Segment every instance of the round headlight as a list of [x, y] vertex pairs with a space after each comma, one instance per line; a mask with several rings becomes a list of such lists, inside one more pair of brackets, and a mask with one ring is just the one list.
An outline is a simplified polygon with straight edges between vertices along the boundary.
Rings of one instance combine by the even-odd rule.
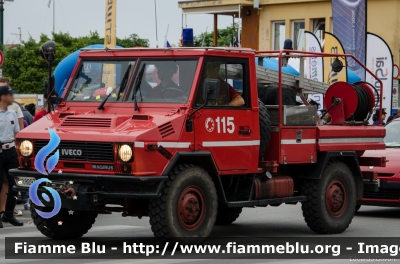
[[118, 151], [119, 157], [123, 162], [127, 162], [131, 160], [133, 154], [131, 146], [124, 144], [125, 145], [121, 145]]
[[29, 157], [32, 153], [33, 149], [33, 145], [32, 145], [31, 141], [27, 140], [25, 140], [21, 142], [19, 150], [20, 150], [21, 155], [25, 157]]

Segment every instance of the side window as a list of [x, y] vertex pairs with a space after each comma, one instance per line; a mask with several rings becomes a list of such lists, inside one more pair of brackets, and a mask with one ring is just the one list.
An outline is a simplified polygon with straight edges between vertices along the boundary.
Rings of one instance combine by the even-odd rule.
[[205, 79], [215, 79], [219, 80], [220, 84], [220, 91], [219, 96], [217, 101], [208, 101], [207, 106], [229, 107], [231, 102], [238, 100], [243, 99], [244, 104], [240, 103], [235, 106], [239, 107], [244, 105], [248, 105], [248, 100], [246, 100], [248, 93], [246, 90], [248, 86], [244, 77], [245, 67], [245, 63], [234, 63], [219, 61], [207, 61], [204, 67], [202, 72], [202, 76], [196, 99], [196, 106], [200, 106], [204, 104], [203, 92]]

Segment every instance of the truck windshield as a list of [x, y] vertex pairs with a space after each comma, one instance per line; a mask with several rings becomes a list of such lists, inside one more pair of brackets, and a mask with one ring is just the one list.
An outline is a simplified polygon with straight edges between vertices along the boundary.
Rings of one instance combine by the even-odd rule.
[[[142, 60], [139, 69], [142, 69], [142, 65], [145, 65], [145, 69], [140, 85], [136, 90], [137, 102], [141, 103], [186, 103], [191, 90], [198, 61], [196, 60], [189, 60]], [[133, 94], [135, 89], [132, 90], [128, 100], [133, 100], [135, 96]], [[138, 78], [138, 75], [134, 78]]]
[[[135, 61], [128, 61], [83, 61], [79, 68], [78, 73], [64, 100], [71, 101], [100, 102], [104, 100], [110, 93], [115, 92], [114, 88], [119, 86], [127, 70], [129, 69], [129, 76], [134, 69]], [[116, 94], [111, 94], [111, 95], [107, 102], [116, 102], [118, 97]], [[120, 98], [124, 98], [122, 93], [119, 98]], [[117, 101], [122, 101], [121, 99]]]

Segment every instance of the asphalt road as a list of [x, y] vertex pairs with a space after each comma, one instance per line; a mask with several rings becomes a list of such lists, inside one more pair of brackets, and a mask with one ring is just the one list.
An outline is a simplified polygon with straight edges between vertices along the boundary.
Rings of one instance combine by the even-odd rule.
[[[261, 237], [300, 237], [311, 236], [317, 239], [321, 237], [309, 230], [303, 219], [300, 204], [295, 205], [283, 205], [279, 207], [273, 207], [249, 209], [245, 209], [237, 221], [233, 224], [229, 226], [216, 226], [213, 231], [212, 236], [215, 237]], [[352, 223], [347, 231], [339, 235], [332, 235], [342, 237], [400, 237], [400, 208], [370, 207], [364, 205], [356, 215]], [[91, 237], [153, 237], [147, 217], [141, 219], [128, 217], [121, 217], [119, 213], [114, 213], [111, 215], [99, 215], [93, 227], [86, 236]], [[215, 263], [223, 264], [228, 263], [294, 263], [306, 263], [310, 264], [319, 263], [350, 263], [349, 261], [337, 260], [224, 260], [155, 260], [151, 259], [133, 260], [106, 260], [57, 260], [57, 264], [90, 263], [102, 264], [125, 263]], [[41, 264], [54, 263], [54, 260], [5, 260], [4, 255], [4, 246], [5, 242], [4, 237], [38, 237], [42, 236], [33, 224], [30, 222], [29, 211], [24, 211], [24, 216], [18, 218], [26, 224], [22, 227], [13, 227], [6, 223], [4, 228], [0, 230], [0, 263], [16, 263]], [[17, 207], [22, 208], [19, 204]]]

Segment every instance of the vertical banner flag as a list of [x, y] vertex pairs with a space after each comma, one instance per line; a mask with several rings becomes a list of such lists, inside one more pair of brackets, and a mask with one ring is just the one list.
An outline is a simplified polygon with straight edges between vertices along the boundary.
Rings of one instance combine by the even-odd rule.
[[[106, 0], [105, 24], [104, 49], [105, 48], [113, 49], [116, 48], [116, 4], [117, 0]], [[118, 84], [115, 83], [115, 65], [113, 64], [107, 65], [103, 64], [105, 65], [103, 71], [102, 81], [109, 87], [114, 87]]]
[[[324, 57], [324, 82], [331, 84], [341, 81], [343, 82], [347, 82], [347, 69], [346, 71], [347, 63], [346, 58], [339, 57], [338, 59], [342, 62], [344, 67], [341, 71], [337, 73], [332, 70], [332, 64], [336, 58]], [[324, 48], [323, 49], [324, 53], [345, 54], [345, 50], [339, 40], [332, 34], [325, 32], [324, 36], [325, 36]]]
[[[323, 70], [324, 66], [323, 57], [307, 57], [307, 74], [306, 78], [311, 79], [315, 81], [322, 82], [324, 81], [324, 72]], [[321, 53], [322, 51], [321, 45], [319, 41], [315, 35], [311, 32], [305, 30], [306, 51], [310, 52], [314, 52]], [[319, 105], [318, 110], [322, 110], [324, 106], [323, 105], [323, 94], [310, 94], [309, 96], [312, 100], [316, 101]]]
[[[333, 33], [341, 42], [347, 53], [353, 55], [364, 64], [366, 60], [366, 32], [367, 20], [366, 18], [367, 14], [366, 10], [367, 6], [367, 0], [332, 0], [332, 15]], [[348, 58], [348, 68], [353, 71], [363, 80], [365, 80], [365, 70], [351, 58]]]
[[[383, 90], [382, 99], [383, 108], [386, 108], [386, 112], [391, 113], [392, 103], [393, 74], [393, 58], [392, 53], [388, 45], [383, 39], [376, 35], [371, 33], [367, 33], [367, 60], [366, 67], [370, 70], [382, 81], [383, 85]], [[380, 83], [368, 73], [366, 75], [366, 81], [370, 83], [375, 86], [380, 94]]]

